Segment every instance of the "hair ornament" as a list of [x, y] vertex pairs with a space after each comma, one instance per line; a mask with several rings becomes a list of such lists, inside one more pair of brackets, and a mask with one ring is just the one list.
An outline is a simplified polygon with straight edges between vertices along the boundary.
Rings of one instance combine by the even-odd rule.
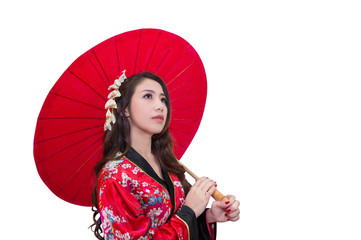
[[108, 99], [111, 99], [116, 98], [121, 96], [120, 92], [118, 91], [120, 90], [114, 90], [108, 95]]
[[105, 109], [109, 109], [107, 110], [111, 109], [114, 109], [115, 108], [116, 110], [117, 106], [117, 105], [114, 99], [110, 99], [106, 102]]
[[108, 96], [108, 100], [105, 105], [105, 109], [107, 109], [106, 118], [106, 120], [104, 126], [104, 131], [108, 130], [111, 131], [112, 127], [111, 128], [111, 123], [116, 123], [116, 119], [114, 114], [113, 109], [117, 109], [117, 105], [115, 101], [115, 98], [121, 97], [121, 93], [119, 92], [119, 88], [121, 85], [126, 79], [125, 70], [124, 70], [122, 74], [119, 78], [115, 80], [113, 85], [109, 86], [108, 90], [113, 90]]

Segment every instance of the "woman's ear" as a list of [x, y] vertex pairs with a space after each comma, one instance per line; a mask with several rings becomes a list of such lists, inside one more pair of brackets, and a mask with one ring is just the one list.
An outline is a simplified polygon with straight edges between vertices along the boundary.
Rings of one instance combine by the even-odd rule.
[[124, 111], [125, 117], [128, 118], [130, 116], [128, 107], [126, 107]]

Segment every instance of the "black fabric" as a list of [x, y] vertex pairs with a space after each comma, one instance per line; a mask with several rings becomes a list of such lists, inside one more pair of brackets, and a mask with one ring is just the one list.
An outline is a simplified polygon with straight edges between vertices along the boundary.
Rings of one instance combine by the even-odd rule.
[[[126, 155], [127, 158], [132, 162], [139, 167], [151, 177], [166, 188], [168, 187], [164, 180], [163, 180], [158, 176], [150, 165], [135, 149], [131, 148], [130, 149]], [[163, 170], [162, 173], [163, 175]]]
[[196, 216], [193, 210], [187, 206], [183, 206], [183, 208], [177, 214], [187, 225], [189, 229], [190, 236], [190, 240], [197, 240], [199, 239], [198, 226]]
[[172, 205], [172, 209], [170, 214], [167, 220], [168, 223], [168, 221], [173, 215], [175, 211], [175, 191], [173, 182], [170, 177], [169, 174], [164, 172], [162, 168], [162, 174], [166, 184], [167, 184], [168, 188], [167, 189], [170, 195]]
[[127, 158], [132, 162], [139, 167], [152, 178], [164, 187], [168, 192], [171, 200], [172, 206], [171, 214], [170, 215], [167, 221], [169, 220], [169, 218], [173, 215], [175, 208], [174, 210], [175, 202], [175, 192], [173, 183], [168, 173], [166, 173], [162, 168], [162, 175], [164, 179], [164, 180], [160, 178], [151, 166], [135, 149], [131, 148], [130, 149], [126, 155]]
[[[164, 180], [159, 177], [149, 163], [135, 150], [135, 149], [131, 148], [126, 155], [127, 158], [160, 184], [166, 188], [169, 194], [171, 201], [173, 207], [170, 215], [167, 221], [173, 216], [175, 210], [174, 208], [175, 204], [174, 191], [174, 186], [169, 174], [162, 169], [162, 175]], [[187, 206], [183, 206], [182, 210], [177, 213], [177, 214], [188, 226], [190, 233], [190, 240], [210, 240], [211, 238], [208, 229], [206, 217], [206, 209], [197, 219], [193, 210]], [[214, 230], [216, 234], [216, 223], [214, 223]]]
[[[207, 208], [197, 219], [193, 210], [187, 206], [184, 206], [181, 211], [177, 213], [178, 216], [184, 221], [185, 221], [188, 226], [190, 234], [190, 239], [193, 240], [211, 240], [211, 237], [208, 229], [206, 217], [206, 212]], [[216, 238], [216, 223], [214, 223], [213, 225], [215, 240]]]
[[[197, 219], [198, 228], [199, 236], [198, 240], [210, 240], [211, 238], [208, 228], [207, 220], [206, 218], [206, 214], [207, 208]], [[213, 239], [216, 239], [216, 230], [217, 224], [215, 223], [213, 223], [214, 234], [215, 238]], [[211, 230], [212, 232], [212, 229]]]

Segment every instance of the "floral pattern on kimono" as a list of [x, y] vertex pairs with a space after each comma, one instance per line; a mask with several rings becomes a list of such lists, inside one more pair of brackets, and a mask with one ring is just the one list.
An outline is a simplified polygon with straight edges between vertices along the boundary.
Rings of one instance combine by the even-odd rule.
[[108, 240], [133, 239], [215, 239], [216, 229], [215, 224], [208, 224], [206, 218], [205, 212], [197, 219], [192, 209], [184, 205], [185, 201], [184, 191], [182, 185], [177, 176], [162, 171], [164, 181], [157, 175], [145, 159], [132, 148], [125, 156], [118, 160], [109, 161], [103, 168], [98, 179], [98, 206], [102, 221], [102, 226], [104, 233], [104, 238]]

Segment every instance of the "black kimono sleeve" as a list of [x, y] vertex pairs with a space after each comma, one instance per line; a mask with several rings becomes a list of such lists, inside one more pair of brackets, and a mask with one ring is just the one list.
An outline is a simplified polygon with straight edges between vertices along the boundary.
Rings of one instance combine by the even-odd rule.
[[196, 217], [193, 210], [187, 206], [183, 206], [182, 213], [178, 214], [187, 224], [189, 228], [190, 238], [190, 240], [215, 240], [216, 238], [216, 223], [209, 224], [207, 221], [206, 217], [206, 213], [207, 209], [197, 218]]
[[198, 228], [199, 240], [215, 240], [216, 238], [216, 223], [209, 224], [206, 217], [206, 213], [208, 209], [206, 209], [197, 219]]

